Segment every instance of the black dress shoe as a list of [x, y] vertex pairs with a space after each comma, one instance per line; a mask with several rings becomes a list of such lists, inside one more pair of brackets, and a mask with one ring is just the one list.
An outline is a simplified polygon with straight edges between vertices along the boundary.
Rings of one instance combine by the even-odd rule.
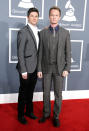
[[24, 117], [23, 115], [22, 117], [18, 117], [18, 121], [22, 124], [27, 124], [27, 121]]
[[53, 123], [55, 127], [59, 127], [60, 126], [60, 122], [59, 119], [55, 119], [54, 118]]
[[26, 116], [32, 119], [37, 119], [37, 118], [33, 113], [27, 114], [29, 113], [25, 113]]
[[44, 123], [49, 117], [50, 119], [50, 116], [46, 117], [43, 116], [39, 121], [39, 123]]

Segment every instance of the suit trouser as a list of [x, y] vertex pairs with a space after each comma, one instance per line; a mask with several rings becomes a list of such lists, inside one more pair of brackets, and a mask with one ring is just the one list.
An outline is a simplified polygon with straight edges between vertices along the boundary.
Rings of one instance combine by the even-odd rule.
[[29, 113], [33, 112], [33, 101], [32, 103], [33, 98], [33, 94], [37, 79], [37, 71], [36, 70], [32, 73], [28, 73], [28, 78], [27, 79], [23, 79], [21, 74], [19, 75], [20, 81], [19, 95], [18, 98], [18, 117], [24, 116], [24, 111], [26, 105], [26, 113], [31, 114]]
[[59, 117], [60, 109], [61, 111], [62, 96], [63, 81], [63, 77], [59, 76], [59, 74], [55, 73], [50, 73], [48, 74], [43, 74], [43, 99], [44, 103], [43, 112], [44, 116], [47, 117], [50, 115], [51, 111], [50, 96], [50, 92], [52, 81], [53, 80], [54, 89], [54, 93], [55, 97], [54, 106], [53, 115], [55, 119], [58, 119]]

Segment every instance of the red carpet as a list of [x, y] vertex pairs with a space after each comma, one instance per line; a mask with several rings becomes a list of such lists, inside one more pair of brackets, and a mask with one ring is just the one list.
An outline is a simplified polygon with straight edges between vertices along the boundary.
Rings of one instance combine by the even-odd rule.
[[[28, 123], [27, 125], [23, 125], [18, 122], [17, 119], [17, 104], [0, 104], [0, 131], [32, 131], [89, 131], [89, 99], [84, 99], [82, 100], [64, 100], [62, 104], [62, 108], [61, 112], [60, 117], [61, 126], [58, 128], [56, 128], [53, 126], [52, 119], [53, 114], [51, 112], [51, 116], [50, 119], [45, 122], [46, 123], [40, 124], [38, 122], [38, 118], [37, 120], [33, 120], [26, 117], [28, 121]], [[42, 115], [42, 110], [43, 106], [42, 102], [34, 102], [34, 111], [35, 113], [38, 117], [39, 119]], [[53, 109], [53, 101], [52, 103], [52, 111]]]

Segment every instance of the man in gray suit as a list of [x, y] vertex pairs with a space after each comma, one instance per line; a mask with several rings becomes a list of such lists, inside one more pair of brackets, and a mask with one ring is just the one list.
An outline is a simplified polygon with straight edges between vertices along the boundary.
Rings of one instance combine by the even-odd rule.
[[[17, 68], [19, 72], [20, 84], [19, 92], [18, 103], [18, 118], [19, 122], [23, 124], [27, 124], [27, 120], [25, 119], [24, 115], [33, 119], [34, 119], [38, 118], [33, 114], [33, 105], [32, 101], [33, 97], [33, 92], [36, 84], [37, 78], [37, 53], [39, 41], [38, 32], [37, 26], [36, 25], [38, 21], [39, 13], [37, 9], [35, 8], [30, 8], [27, 13], [28, 24], [22, 29], [18, 32], [17, 39], [17, 45], [18, 61]], [[26, 105], [26, 111], [24, 114], [24, 109]]]
[[61, 10], [57, 7], [53, 6], [55, 7], [50, 8], [49, 12], [50, 26], [44, 29], [40, 32], [40, 42], [38, 58], [38, 77], [41, 78], [43, 77], [43, 99], [44, 103], [43, 112], [43, 117], [38, 121], [41, 123], [45, 122], [46, 120], [46, 119], [50, 117], [51, 110], [50, 99], [50, 90], [52, 82], [53, 79], [54, 88], [54, 92], [55, 98], [53, 116], [54, 117], [53, 122], [54, 126], [58, 127], [59, 125], [60, 127], [59, 114], [61, 109], [62, 95], [63, 81], [64, 77], [66, 77], [70, 71], [71, 59], [71, 49], [70, 36], [68, 31], [61, 27], [60, 27], [58, 23], [60, 19], [61, 15]]

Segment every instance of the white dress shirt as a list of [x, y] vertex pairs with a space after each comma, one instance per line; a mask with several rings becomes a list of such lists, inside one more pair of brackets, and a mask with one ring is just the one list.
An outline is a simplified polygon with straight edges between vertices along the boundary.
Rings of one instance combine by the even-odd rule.
[[38, 49], [39, 41], [38, 30], [37, 26], [33, 26], [32, 24], [28, 23], [28, 24], [32, 30], [36, 40], [37, 45], [37, 49]]

